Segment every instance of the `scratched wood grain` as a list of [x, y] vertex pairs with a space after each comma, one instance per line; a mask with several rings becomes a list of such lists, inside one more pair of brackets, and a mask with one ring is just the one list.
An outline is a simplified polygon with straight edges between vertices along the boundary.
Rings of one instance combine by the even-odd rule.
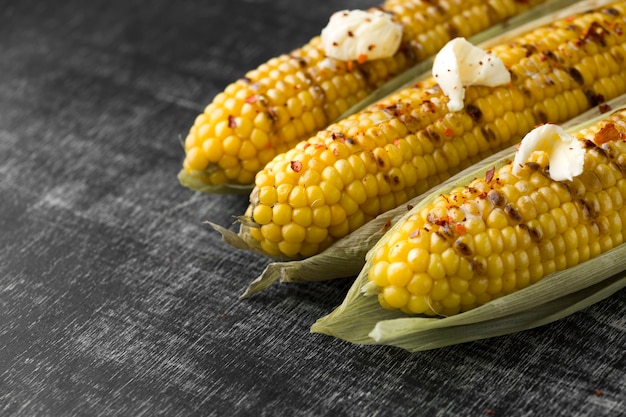
[[569, 318], [533, 331], [416, 354], [392, 348], [355, 346], [307, 331], [313, 322], [339, 304], [349, 285], [349, 279], [317, 284], [277, 285], [250, 300], [238, 301], [239, 294], [267, 263], [262, 257], [230, 249], [202, 222], [207, 219], [232, 228], [232, 216], [244, 212], [246, 197], [198, 195], [178, 185], [176, 178], [183, 156], [180, 139], [211, 97], [247, 70], [273, 56], [296, 47], [318, 33], [333, 10], [377, 4], [372, 1], [243, 0], [215, 1], [70, 0], [58, 2], [22, 0], [0, 2], [0, 416], [227, 416], [484, 416], [615, 416], [626, 409], [626, 295], [624, 291]]

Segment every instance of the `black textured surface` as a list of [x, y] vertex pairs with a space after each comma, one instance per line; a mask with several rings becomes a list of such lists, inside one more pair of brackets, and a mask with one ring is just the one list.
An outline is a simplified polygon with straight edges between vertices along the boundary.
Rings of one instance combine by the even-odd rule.
[[198, 195], [179, 186], [176, 176], [184, 156], [180, 142], [197, 113], [228, 83], [269, 58], [304, 43], [321, 29], [332, 11], [377, 2], [284, 0], [80, 1], [0, 1], [0, 416], [206, 415], [211, 416], [401, 416], [618, 416], [626, 409], [626, 293], [622, 291], [595, 306], [553, 324], [522, 333], [415, 354], [393, 348], [356, 346], [309, 332], [310, 325], [340, 303], [351, 280], [311, 284], [280, 284], [246, 301], [237, 300], [247, 283], [265, 268], [265, 259], [229, 248], [202, 222], [206, 219], [226, 226], [247, 207], [246, 196]]

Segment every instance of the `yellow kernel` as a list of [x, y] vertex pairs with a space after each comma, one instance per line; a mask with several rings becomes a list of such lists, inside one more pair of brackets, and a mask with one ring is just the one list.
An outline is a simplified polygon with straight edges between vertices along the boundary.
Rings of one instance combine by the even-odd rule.
[[186, 160], [190, 168], [190, 169], [200, 171], [204, 170], [208, 166], [209, 161], [202, 149], [198, 147], [193, 147], [187, 151]]
[[234, 135], [230, 135], [223, 140], [223, 149], [225, 154], [232, 156], [237, 156], [242, 142], [238, 136]]
[[301, 243], [294, 243], [283, 240], [283, 241], [279, 242], [278, 245], [279, 250], [284, 254], [289, 257], [293, 257], [297, 256], [299, 252], [301, 247]]
[[365, 202], [367, 198], [367, 194], [364, 186], [361, 180], [355, 180], [346, 186], [346, 191], [347, 193], [357, 205], [361, 205]]
[[486, 222], [487, 227], [501, 230], [508, 226], [508, 218], [503, 209], [498, 207], [492, 210], [487, 217]]
[[348, 216], [349, 231], [351, 232], [359, 228], [364, 224], [365, 224], [366, 220], [365, 216], [363, 212], [360, 210]]
[[346, 213], [347, 216], [351, 215], [355, 213], [356, 213], [359, 208], [358, 204], [347, 194], [346, 193], [342, 193], [339, 203], [344, 209]]
[[315, 186], [306, 187], [306, 191], [308, 203], [310, 207], [314, 208], [322, 206], [326, 203], [323, 191], [318, 185], [313, 185]]
[[326, 181], [322, 181], [319, 185], [320, 188], [325, 197], [326, 204], [334, 204], [340, 201], [341, 197], [341, 191], [335, 186], [331, 183]]
[[469, 286], [470, 290], [473, 294], [477, 296], [486, 292], [488, 285], [488, 279], [485, 277], [478, 277], [469, 281]]
[[261, 227], [261, 231], [264, 238], [271, 242], [279, 243], [282, 239], [282, 230], [280, 226], [274, 223], [269, 223]]
[[292, 209], [290, 205], [285, 203], [277, 203], [272, 207], [273, 213], [273, 222], [278, 225], [284, 225], [288, 224], [291, 220], [292, 214]]
[[460, 259], [453, 248], [449, 247], [441, 253], [441, 260], [445, 270], [447, 276], [452, 276], [456, 275], [458, 270], [459, 266]]
[[444, 309], [442, 312], [443, 315], [452, 315], [456, 314], [460, 311], [461, 297], [460, 295], [454, 292], [450, 291], [441, 301], [442, 306], [443, 305]]
[[407, 304], [407, 307], [410, 312], [416, 314], [421, 314], [426, 312], [431, 309], [424, 295], [411, 295]]
[[293, 209], [292, 214], [292, 220], [301, 226], [306, 227], [310, 226], [313, 222], [313, 210], [309, 207], [298, 207]]
[[372, 198], [377, 196], [378, 192], [378, 188], [376, 178], [374, 175], [368, 173], [363, 177], [362, 182], [364, 187], [365, 193], [368, 198]]
[[254, 128], [250, 135], [250, 140], [256, 149], [261, 150], [266, 149], [270, 144], [269, 138], [266, 132], [258, 128]]
[[386, 286], [383, 290], [383, 295], [384, 299], [391, 307], [396, 308], [400, 308], [404, 307], [407, 303], [409, 299], [409, 292], [405, 288], [401, 288], [394, 286]]
[[404, 287], [408, 284], [411, 279], [413, 274], [411, 269], [406, 263], [402, 262], [394, 262], [389, 265], [387, 275], [388, 280], [390, 284], [399, 287]]
[[390, 262], [403, 262], [407, 260], [407, 256], [411, 248], [411, 246], [408, 242], [404, 241], [399, 241], [389, 248], [388, 254], [388, 258]]
[[306, 233], [306, 229], [302, 226], [293, 222], [290, 222], [282, 227], [282, 235], [285, 241], [292, 243], [299, 243], [305, 240]]
[[491, 243], [488, 235], [486, 232], [482, 232], [475, 235], [474, 240], [475, 253], [481, 256], [487, 256], [492, 253]]
[[457, 293], [462, 294], [468, 291], [469, 289], [469, 281], [458, 277], [453, 277], [449, 279], [449, 281], [451, 290]]
[[430, 249], [431, 253], [440, 254], [450, 247], [445, 237], [439, 233], [432, 233], [430, 241]]
[[432, 288], [430, 293], [431, 299], [435, 301], [439, 301], [446, 297], [450, 291], [450, 287], [449, 283], [447, 279], [435, 279], [433, 281]]
[[385, 261], [381, 261], [374, 264], [370, 269], [368, 275], [368, 279], [373, 282], [379, 287], [386, 287], [389, 283], [387, 276], [388, 268], [389, 264]]
[[457, 270], [457, 277], [462, 278], [460, 279], [468, 280], [472, 279], [474, 275], [473, 266], [472, 262], [466, 258], [464, 257], [459, 259], [459, 266]]
[[306, 233], [305, 242], [312, 243], [321, 243], [327, 238], [328, 234], [328, 229], [320, 227], [313, 225], [306, 227]]
[[492, 254], [487, 257], [487, 277], [491, 279], [501, 277], [504, 272], [504, 265], [501, 257], [497, 254]]
[[266, 205], [261, 204], [254, 207], [253, 212], [253, 220], [260, 225], [264, 225], [270, 223], [272, 219], [273, 212], [272, 208]]
[[258, 189], [257, 197], [260, 203], [267, 206], [272, 206], [277, 200], [276, 188], [269, 186], [263, 186]]
[[281, 184], [276, 187], [277, 202], [282, 203], [284, 203], [288, 201], [293, 185], [291, 184]]
[[222, 144], [217, 138], [211, 138], [204, 141], [202, 145], [202, 149], [209, 162], [217, 163], [222, 157], [224, 152]]
[[427, 272], [433, 279], [438, 280], [443, 278], [446, 276], [446, 272], [445, 268], [443, 264], [441, 255], [437, 253], [431, 253], [429, 257], [429, 262]]
[[411, 277], [409, 282], [406, 286], [408, 291], [413, 294], [418, 295], [424, 295], [428, 293], [431, 289], [433, 284], [433, 280], [428, 274], [424, 273], [416, 273]]
[[[332, 223], [333, 216], [332, 214], [331, 207], [327, 205], [325, 205], [312, 209], [312, 220], [313, 224], [321, 228], [325, 228], [329, 227]], [[345, 220], [345, 211], [344, 213], [344, 217], [337, 222]]]
[[351, 183], [354, 179], [354, 174], [351, 166], [349, 162], [344, 159], [338, 159], [334, 165], [335, 171], [338, 175], [338, 179], [339, 177], [343, 183], [343, 184], [347, 184]]
[[407, 261], [413, 270], [413, 271], [418, 272], [426, 271], [429, 263], [429, 253], [425, 250], [421, 248], [413, 248], [408, 251], [407, 257]]
[[304, 187], [299, 185], [295, 185], [292, 189], [290, 193], [288, 201], [290, 206], [294, 208], [304, 207], [307, 206], [307, 197], [306, 192]]
[[330, 210], [330, 226], [334, 226], [343, 223], [347, 218], [346, 212], [342, 206], [338, 204], [334, 204], [329, 206]]
[[261, 241], [260, 246], [261, 244], [261, 249], [266, 253], [271, 256], [277, 256], [281, 255], [280, 251], [277, 244], [273, 242], [267, 241], [263, 240], [265, 241]]
[[485, 231], [485, 224], [481, 217], [477, 216], [470, 216], [465, 220], [464, 224], [466, 232], [470, 235], [476, 235], [481, 232]]

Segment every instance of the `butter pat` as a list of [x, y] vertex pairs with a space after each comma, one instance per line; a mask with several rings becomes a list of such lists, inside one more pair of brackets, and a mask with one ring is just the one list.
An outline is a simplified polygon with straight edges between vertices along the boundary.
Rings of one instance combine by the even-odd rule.
[[566, 133], [560, 126], [553, 124], [545, 124], [530, 131], [523, 139], [518, 149], [513, 162], [512, 173], [517, 174], [533, 152], [538, 151], [542, 151], [547, 153], [549, 160], [549, 174], [552, 179], [556, 181], [571, 180], [576, 176], [581, 174], [583, 170], [585, 152], [580, 141]]
[[446, 44], [440, 51], [435, 58], [432, 69], [433, 76], [445, 94], [449, 98], [448, 107], [449, 111], [458, 111], [464, 108], [465, 87], [473, 85], [479, 85], [491, 87], [510, 83], [511, 77], [502, 60], [496, 56], [488, 53], [480, 48], [473, 45], [464, 38], [455, 38]]
[[330, 18], [328, 25], [321, 32], [322, 45], [326, 56], [344, 61], [350, 61], [355, 60], [361, 63], [365, 61], [390, 57], [394, 55], [400, 46], [403, 30], [401, 25], [393, 21], [390, 15], [378, 10], [365, 11], [361, 10], [344, 10], [333, 14]]

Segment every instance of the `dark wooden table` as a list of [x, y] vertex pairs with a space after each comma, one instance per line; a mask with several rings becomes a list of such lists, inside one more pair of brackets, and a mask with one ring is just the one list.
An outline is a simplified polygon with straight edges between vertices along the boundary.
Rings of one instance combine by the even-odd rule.
[[626, 410], [626, 295], [624, 291], [561, 321], [531, 331], [415, 354], [394, 348], [357, 346], [308, 331], [311, 324], [341, 302], [351, 279], [315, 284], [281, 284], [243, 302], [237, 299], [249, 281], [264, 269], [265, 258], [229, 248], [202, 221], [209, 220], [234, 228], [232, 215], [244, 213], [247, 196], [199, 195], [181, 187], [175, 178], [184, 157], [180, 139], [209, 100], [231, 81], [271, 57], [294, 48], [318, 33], [333, 10], [376, 4], [372, 1], [245, 0], [63, 1], [0, 1], [0, 416], [184, 416], [189, 415], [236, 416], [618, 416]]

